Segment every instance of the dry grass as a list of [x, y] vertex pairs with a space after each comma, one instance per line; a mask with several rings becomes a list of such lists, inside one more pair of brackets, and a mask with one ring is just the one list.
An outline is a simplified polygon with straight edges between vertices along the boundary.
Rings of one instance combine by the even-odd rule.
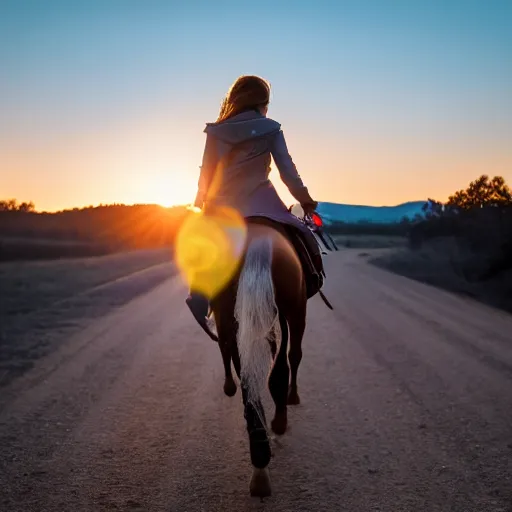
[[10, 317], [17, 314], [26, 314], [48, 306], [57, 301], [62, 300], [95, 287], [157, 264], [170, 260], [171, 255], [169, 249], [165, 250], [141, 251], [134, 251], [106, 256], [64, 260], [37, 262], [8, 262], [0, 265], [0, 287], [2, 291], [2, 302], [0, 306], [0, 320], [5, 316]]
[[36, 359], [51, 352], [71, 334], [82, 327], [86, 321], [105, 314], [112, 308], [123, 304], [140, 294], [148, 291], [173, 274], [174, 268], [170, 262], [170, 250], [136, 251], [108, 256], [47, 262], [29, 262], [7, 263], [0, 265], [0, 387], [30, 368]]
[[0, 263], [16, 261], [27, 261], [54, 260], [64, 258], [83, 258], [111, 254], [116, 251], [114, 247], [110, 247], [106, 244], [93, 243], [89, 242], [63, 239], [59, 240], [40, 238], [6, 237], [0, 237]]
[[399, 247], [404, 247], [406, 244], [406, 238], [401, 236], [379, 235], [335, 235], [333, 238], [340, 249], [344, 248], [369, 249], [375, 249]]
[[412, 251], [405, 247], [384, 252], [368, 260], [373, 264], [401, 275], [457, 293], [465, 295], [490, 305], [512, 312], [512, 271], [504, 272], [492, 279], [481, 280], [477, 277], [488, 267], [489, 262], [484, 256], [478, 257], [463, 248], [452, 238], [445, 237], [434, 239], [426, 244], [419, 250]]

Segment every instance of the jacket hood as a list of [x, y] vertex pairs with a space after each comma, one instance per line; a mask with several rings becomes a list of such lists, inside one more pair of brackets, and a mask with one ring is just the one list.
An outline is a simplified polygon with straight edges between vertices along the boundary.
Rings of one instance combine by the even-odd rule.
[[226, 143], [233, 145], [244, 142], [251, 139], [257, 138], [277, 132], [282, 128], [278, 122], [263, 116], [259, 112], [253, 111], [248, 111], [237, 115], [227, 120], [220, 123], [207, 123], [204, 132], [212, 135]]

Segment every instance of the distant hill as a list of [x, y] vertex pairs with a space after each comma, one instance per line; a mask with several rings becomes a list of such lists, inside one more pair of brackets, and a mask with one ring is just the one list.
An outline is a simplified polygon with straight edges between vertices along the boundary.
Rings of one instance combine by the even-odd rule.
[[327, 224], [334, 222], [357, 223], [361, 222], [382, 223], [399, 223], [405, 216], [412, 220], [417, 214], [422, 215], [422, 208], [426, 201], [413, 201], [394, 206], [374, 206], [352, 205], [324, 202], [320, 202], [317, 210]]
[[157, 205], [102, 205], [97, 207], [93, 207], [50, 213], [27, 211], [23, 209], [0, 211], [0, 261], [81, 257], [105, 254], [133, 249], [150, 249], [164, 247], [171, 247], [181, 224], [189, 213], [184, 207], [165, 208]]

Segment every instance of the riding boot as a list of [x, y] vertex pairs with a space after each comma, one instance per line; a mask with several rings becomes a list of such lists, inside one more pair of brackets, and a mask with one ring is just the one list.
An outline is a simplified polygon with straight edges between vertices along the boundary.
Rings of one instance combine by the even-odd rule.
[[185, 301], [195, 319], [198, 323], [203, 329], [209, 337], [215, 341], [218, 341], [217, 335], [213, 334], [209, 327], [207, 322], [207, 318], [209, 314], [209, 301], [207, 297], [197, 292], [190, 291], [189, 295]]

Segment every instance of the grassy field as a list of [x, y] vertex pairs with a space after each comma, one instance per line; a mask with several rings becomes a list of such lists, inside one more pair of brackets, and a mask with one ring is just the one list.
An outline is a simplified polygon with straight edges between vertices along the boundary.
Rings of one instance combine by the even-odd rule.
[[0, 237], [0, 264], [7, 262], [16, 261], [51, 260], [65, 258], [81, 258], [97, 256], [109, 254], [115, 252], [112, 247], [102, 244], [73, 240], [68, 240], [64, 239], [60, 240], [41, 238], [5, 237]]
[[135, 251], [100, 257], [42, 262], [17, 262], [0, 264], [0, 387], [30, 368], [36, 359], [49, 353], [90, 319], [100, 316], [158, 285], [174, 273], [170, 250]]
[[453, 238], [444, 237], [435, 239], [425, 244], [421, 249], [413, 251], [405, 247], [387, 251], [369, 259], [370, 263], [406, 277], [430, 284], [456, 293], [470, 297], [490, 305], [512, 312], [512, 271], [504, 272], [492, 279], [481, 280], [477, 277], [488, 264], [484, 257], [479, 258], [460, 246]]

